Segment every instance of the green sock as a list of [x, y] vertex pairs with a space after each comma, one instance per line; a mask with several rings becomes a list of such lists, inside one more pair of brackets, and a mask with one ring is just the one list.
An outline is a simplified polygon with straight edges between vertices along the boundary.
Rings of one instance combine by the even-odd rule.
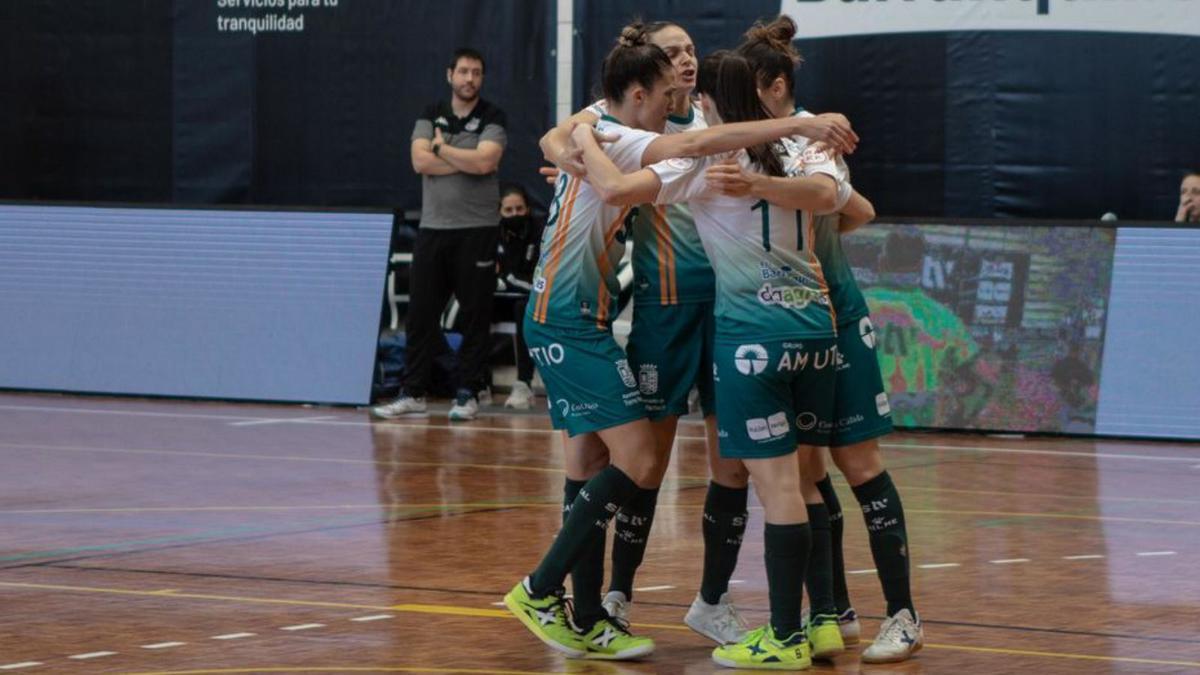
[[899, 495], [887, 471], [863, 484], [852, 488], [857, 499], [862, 507], [869, 536], [871, 550], [888, 607], [887, 614], [892, 616], [903, 608], [914, 612], [909, 580], [909, 557], [904, 513]]
[[764, 533], [764, 553], [767, 575], [770, 606], [770, 620], [776, 637], [783, 641], [796, 633], [802, 632], [801, 609], [802, 592], [812, 540], [812, 533], [808, 523], [781, 525], [766, 523]]
[[587, 482], [580, 490], [560, 531], [536, 570], [530, 576], [530, 587], [534, 597], [543, 597], [561, 588], [568, 572], [575, 568], [597, 536], [602, 539], [607, 529], [608, 522], [616, 511], [634, 495], [637, 485], [617, 467], [609, 465]]
[[632, 599], [634, 575], [643, 560], [655, 512], [659, 489], [639, 489], [633, 499], [616, 514], [615, 519], [612, 558], [612, 578], [609, 590], [623, 592], [627, 599]]
[[811, 532], [812, 546], [805, 578], [805, 584], [808, 592], [811, 616], [836, 614], [832, 578], [830, 532], [830, 520], [828, 510], [824, 503], [806, 505]]
[[735, 570], [746, 526], [747, 517], [748, 487], [731, 488], [710, 481], [703, 512], [702, 529], [704, 541], [704, 560], [700, 593], [703, 601], [714, 606], [728, 589], [728, 584]]
[[849, 609], [851, 605], [848, 595], [843, 549], [843, 541], [844, 519], [841, 505], [828, 473], [824, 478], [816, 483], [817, 487], [828, 510], [830, 525], [830, 535], [834, 601], [839, 614]]
[[[603, 614], [600, 594], [603, 585], [605, 536], [604, 530], [595, 529], [591, 541], [570, 572], [573, 598], [574, 613], [573, 617], [578, 627], [588, 631]], [[564, 487], [563, 523], [566, 523], [576, 497], [587, 481], [577, 481], [567, 478]]]

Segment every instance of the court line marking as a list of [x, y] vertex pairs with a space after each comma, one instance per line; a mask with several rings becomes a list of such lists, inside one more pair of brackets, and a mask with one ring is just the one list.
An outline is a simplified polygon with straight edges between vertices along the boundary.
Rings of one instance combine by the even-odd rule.
[[[1100, 453], [1017, 448], [987, 448], [967, 446], [896, 443], [881, 443], [880, 447], [895, 449], [974, 452], [990, 452], [1091, 458], [1096, 459], [1117, 459], [1137, 461], [1157, 461], [1195, 463], [1196, 457], [1161, 456], [1130, 454]], [[393, 422], [377, 422], [354, 420], [332, 420], [324, 421], [301, 418], [295, 418], [296, 423], [307, 424], [343, 425], [388, 428], [421, 428], [490, 433], [494, 432], [552, 434], [559, 434], [558, 430], [543, 428], [518, 428], [459, 424], [401, 424]], [[124, 410], [109, 410], [63, 407], [0, 405], [0, 410], [39, 412], [65, 412], [79, 414], [98, 414], [188, 418], [220, 420], [255, 421], [275, 419], [270, 417], [237, 415], [213, 415]], [[679, 440], [705, 440], [704, 436], [676, 435]]]
[[[169, 455], [267, 461], [288, 461], [359, 464], [396, 467], [461, 468], [524, 471], [559, 474], [566, 473], [564, 468], [476, 463], [394, 461], [326, 457], [255, 455], [180, 450], [125, 448], [103, 448], [91, 446], [60, 446], [29, 443], [0, 442], [1, 449], [71, 452], [96, 452], [101, 453]], [[1020, 497], [1086, 500], [1090, 502], [1120, 502], [1200, 505], [1200, 500], [1134, 497], [1115, 497], [975, 490], [905, 485], [904, 490], [942, 493], [980, 495], [995, 495], [1009, 498]], [[708, 482], [708, 476], [683, 476], [676, 477], [667, 483], [690, 481]], [[834, 481], [837, 485], [848, 485], [842, 476], [837, 476]], [[0, 511], [0, 513], [18, 513], [27, 511]], [[53, 510], [28, 512], [54, 512]], [[897, 444], [882, 444], [902, 447]]]
[[203, 670], [149, 670], [142, 673], [133, 673], [129, 675], [225, 675], [261, 673], [466, 673], [472, 675], [561, 675], [565, 673], [589, 673], [590, 669], [576, 670], [500, 670], [492, 668], [482, 670], [471, 668], [432, 668], [421, 665], [302, 665], [298, 668], [290, 664], [283, 667], [247, 668], [207, 668]]
[[239, 427], [244, 427], [264, 425], [284, 424], [293, 423], [319, 421], [336, 420], [336, 417], [328, 416], [318, 416], [320, 417], [300, 418], [268, 418], [242, 421], [230, 423], [230, 426]]
[[72, 655], [67, 657], [68, 659], [77, 660], [87, 660], [117, 655], [119, 652], [107, 651], [97, 651], [99, 652], [94, 652]]
[[27, 661], [25, 662], [13, 663], [0, 666], [0, 670], [13, 670], [43, 665], [43, 662], [31, 661]]
[[862, 569], [858, 570], [851, 570], [847, 571], [848, 574], [852, 574], [856, 575], [861, 574], [868, 574], [877, 572], [877, 569]]
[[1084, 554], [1086, 555], [1063, 556], [1062, 559], [1067, 560], [1078, 560], [1097, 559], [1101, 559], [1106, 556], [1099, 554]]
[[185, 642], [174, 641], [172, 642], [167, 642], [143, 645], [140, 647], [144, 649], [155, 650], [164, 649], [187, 645]]
[[[925, 643], [927, 648], [1046, 657], [1195, 667], [1200, 667], [1200, 662], [1171, 661], [1136, 658], [1033, 651], [959, 645], [948, 645]], [[514, 619], [510, 612], [457, 606], [412, 604], [404, 604], [383, 608], [395, 611], [460, 616], [500, 618]], [[254, 603], [330, 607], [351, 607], [380, 609], [376, 606], [270, 598], [261, 598], [177, 593], [165, 597], [215, 600]], [[6, 582], [0, 582], [0, 586], [9, 587], [38, 588], [83, 592], [107, 593], [121, 595], [153, 595], [153, 592], [120, 589]], [[686, 632], [692, 630], [684, 625], [674, 625], [638, 623], [638, 626]], [[267, 668], [231, 670], [219, 672], [268, 672]], [[468, 671], [461, 669], [446, 669], [445, 672], [465, 672], [500, 673], [495, 670]], [[218, 671], [205, 670], [201, 671], [176, 671], [175, 675], [186, 672], [209, 673]], [[291, 668], [277, 671], [282, 672], [302, 670]]]
[[325, 624], [319, 623], [310, 623], [306, 624], [303, 624], [281, 627], [280, 630], [293, 632], [298, 631], [308, 630], [325, 627]]
[[1157, 556], [1172, 556], [1177, 554], [1176, 551], [1152, 551], [1148, 552], [1139, 552], [1135, 555], [1142, 557]]
[[1010, 564], [1031, 562], [1031, 559], [1025, 558], [1015, 558], [1011, 559], [1003, 559], [991, 560], [987, 562], [994, 564], [1002, 565], [1003, 564]]
[[247, 638], [256, 636], [255, 633], [244, 632], [240, 633], [224, 634], [222, 635], [212, 636], [211, 639], [216, 640], [230, 640]]
[[676, 588], [672, 585], [660, 585], [656, 586], [651, 586], [641, 587], [633, 589], [636, 592], [646, 592], [668, 590]]
[[961, 567], [961, 563], [934, 563], [932, 564], [922, 564], [918, 565], [918, 568], [923, 569], [937, 569], [946, 568]]
[[[390, 614], [379, 614], [377, 615], [370, 615], [351, 618], [350, 621], [355, 622], [370, 622], [395, 618]], [[503, 602], [499, 603], [503, 605]]]

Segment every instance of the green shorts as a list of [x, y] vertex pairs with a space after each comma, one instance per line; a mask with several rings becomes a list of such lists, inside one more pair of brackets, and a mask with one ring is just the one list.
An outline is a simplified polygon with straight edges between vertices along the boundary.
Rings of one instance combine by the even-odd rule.
[[829, 444], [833, 447], [847, 446], [885, 435], [892, 431], [893, 425], [889, 400], [885, 390], [875, 347], [877, 336], [868, 316], [839, 327], [838, 346], [840, 359], [836, 373], [833, 420], [834, 425]]
[[693, 385], [699, 389], [701, 409], [706, 416], [715, 413], [712, 373], [714, 328], [713, 302], [700, 302], [674, 305], [635, 305], [633, 312], [632, 328], [626, 350], [630, 364], [636, 374], [644, 405], [651, 419], [685, 415], [688, 411], [688, 396]]
[[836, 338], [766, 340], [743, 343], [717, 341], [715, 345], [715, 376], [718, 432], [721, 457], [740, 459], [757, 459], [775, 457], [793, 452], [798, 444], [823, 446], [828, 444], [833, 425], [833, 400], [837, 355]]
[[567, 329], [542, 325], [526, 316], [524, 326], [524, 336], [529, 352], [546, 387], [552, 425], [556, 429], [565, 429], [570, 436], [603, 430], [646, 417], [636, 380], [624, 353], [609, 332], [584, 329]]

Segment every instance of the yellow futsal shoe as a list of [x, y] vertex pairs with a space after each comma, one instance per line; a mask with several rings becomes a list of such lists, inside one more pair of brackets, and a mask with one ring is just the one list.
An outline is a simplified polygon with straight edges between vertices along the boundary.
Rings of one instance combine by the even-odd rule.
[[798, 632], [783, 640], [777, 639], [770, 624], [749, 632], [739, 643], [717, 647], [712, 654], [713, 662], [726, 667], [744, 669], [799, 670], [810, 668], [812, 664], [809, 644], [803, 632]]
[[618, 618], [608, 617], [597, 621], [589, 631], [582, 635], [582, 641], [586, 649], [585, 659], [606, 660], [628, 660], [650, 655], [655, 649], [655, 643], [651, 638], [632, 635], [628, 629], [628, 623]]
[[830, 659], [846, 651], [837, 615], [829, 614], [820, 614], [813, 617], [807, 627], [807, 635], [811, 648], [811, 658], [816, 659]]
[[567, 601], [563, 597], [563, 589], [542, 598], [534, 598], [530, 590], [528, 576], [513, 588], [504, 598], [504, 604], [533, 634], [550, 647], [570, 657], [582, 657], [588, 652], [581, 637], [573, 628], [568, 617]]

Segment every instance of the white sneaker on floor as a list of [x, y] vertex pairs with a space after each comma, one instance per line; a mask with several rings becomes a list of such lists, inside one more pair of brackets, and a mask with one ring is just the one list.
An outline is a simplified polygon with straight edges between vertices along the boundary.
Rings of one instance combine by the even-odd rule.
[[479, 407], [491, 406], [494, 402], [492, 392], [490, 387], [485, 387], [477, 393], [476, 399]]
[[534, 395], [529, 385], [519, 380], [514, 383], [510, 394], [504, 403], [504, 407], [519, 410], [529, 410], [532, 406], [532, 400]]
[[370, 407], [370, 414], [374, 417], [382, 419], [391, 419], [405, 415], [425, 413], [427, 411], [425, 397], [414, 397], [402, 394], [398, 398], [388, 403]]
[[749, 631], [749, 626], [741, 616], [732, 602], [731, 595], [727, 592], [721, 596], [717, 605], [707, 604], [699, 593], [694, 600], [685, 617], [685, 623], [694, 631], [720, 644], [732, 644], [740, 642]]
[[467, 421], [474, 420], [478, 413], [479, 406], [475, 395], [467, 390], [461, 390], [456, 398], [455, 404], [451, 408], [448, 413], [449, 419], [453, 421]]
[[875, 641], [862, 652], [862, 661], [866, 663], [889, 663], [907, 660], [923, 647], [923, 630], [919, 617], [915, 617], [905, 608], [895, 615], [884, 620]]
[[610, 591], [605, 596], [602, 602], [602, 606], [610, 617], [626, 622], [630, 621], [628, 618], [630, 612], [631, 602], [623, 592], [619, 591]]

